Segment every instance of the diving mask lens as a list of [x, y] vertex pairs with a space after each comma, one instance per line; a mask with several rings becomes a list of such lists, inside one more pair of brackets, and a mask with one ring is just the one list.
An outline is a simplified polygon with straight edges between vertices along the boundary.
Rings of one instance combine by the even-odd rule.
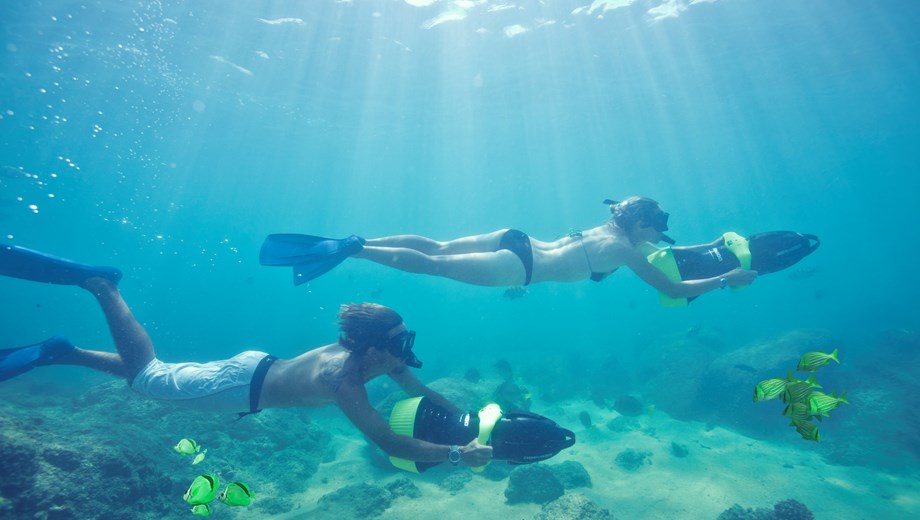
[[411, 330], [407, 330], [396, 336], [392, 340], [389, 350], [392, 355], [404, 361], [406, 365], [415, 368], [421, 368], [422, 363], [415, 355], [412, 351], [416, 336], [416, 332]]
[[668, 230], [667, 222], [669, 218], [670, 214], [666, 212], [662, 212], [658, 214], [653, 225], [654, 229], [659, 232], [664, 232]]

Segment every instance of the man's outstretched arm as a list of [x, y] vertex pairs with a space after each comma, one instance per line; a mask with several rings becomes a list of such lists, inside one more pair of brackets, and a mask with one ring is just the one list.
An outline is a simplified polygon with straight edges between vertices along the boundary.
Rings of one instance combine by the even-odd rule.
[[[336, 401], [347, 417], [369, 438], [389, 455], [420, 462], [440, 462], [447, 461], [450, 447], [446, 445], [440, 445], [394, 433], [387, 422], [370, 404], [364, 386], [344, 383], [336, 393]], [[482, 446], [474, 439], [461, 449], [461, 461], [472, 466], [483, 466], [490, 460], [492, 455], [492, 447]]]
[[453, 413], [462, 413], [462, 411], [440, 394], [429, 388], [420, 381], [411, 370], [404, 366], [390, 372], [389, 375], [406, 393], [412, 397], [426, 397], [439, 406]]

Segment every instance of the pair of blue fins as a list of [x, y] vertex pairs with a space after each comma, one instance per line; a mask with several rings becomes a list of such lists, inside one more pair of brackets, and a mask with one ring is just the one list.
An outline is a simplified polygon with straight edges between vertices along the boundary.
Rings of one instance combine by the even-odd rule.
[[[278, 234], [267, 237], [260, 253], [260, 263], [270, 266], [294, 266], [294, 285], [305, 283], [327, 272], [343, 261], [363, 248], [364, 240], [354, 235], [341, 240], [305, 235]], [[116, 283], [120, 281], [123, 272], [113, 267], [84, 264], [38, 251], [14, 245], [0, 244], [0, 276], [4, 276], [37, 282], [64, 285], [80, 285], [88, 279], [94, 277], [102, 277]], [[42, 342], [27, 346], [0, 350], [0, 382], [15, 377], [37, 366], [49, 365], [72, 352], [75, 348], [69, 340], [62, 336], [55, 336]]]
[[[292, 234], [273, 234], [266, 237], [260, 252], [260, 264], [267, 266], [292, 266], [294, 270], [294, 284], [300, 285], [316, 278], [327, 272], [349, 257], [363, 250], [365, 240], [355, 235], [342, 239], [333, 239], [308, 235]], [[0, 275], [32, 281], [63, 285], [79, 285], [90, 277], [104, 277], [116, 283], [123, 277], [121, 271], [113, 267], [82, 264], [74, 261], [18, 246], [0, 244]]]

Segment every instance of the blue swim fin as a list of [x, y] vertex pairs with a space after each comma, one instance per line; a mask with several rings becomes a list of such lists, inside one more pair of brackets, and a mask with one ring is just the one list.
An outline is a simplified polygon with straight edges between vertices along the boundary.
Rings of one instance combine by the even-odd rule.
[[115, 267], [87, 265], [22, 247], [13, 245], [0, 244], [0, 275], [16, 278], [46, 283], [66, 285], [79, 285], [87, 279], [96, 276], [106, 278], [116, 283], [122, 278], [122, 272]]
[[61, 357], [73, 351], [75, 347], [65, 338], [61, 336], [55, 336], [43, 342], [22, 347], [0, 350], [0, 381], [4, 381], [28, 371], [37, 366], [48, 365], [53, 363]]
[[260, 264], [267, 266], [293, 266], [293, 285], [300, 285], [316, 278], [327, 272], [349, 257], [363, 250], [365, 240], [355, 235], [342, 239], [334, 239], [309, 235], [293, 234], [273, 234], [266, 237], [260, 252]]

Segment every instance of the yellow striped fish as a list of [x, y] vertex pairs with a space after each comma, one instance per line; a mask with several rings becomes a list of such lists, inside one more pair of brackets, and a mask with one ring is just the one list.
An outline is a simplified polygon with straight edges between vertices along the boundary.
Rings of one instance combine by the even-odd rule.
[[795, 426], [798, 433], [806, 440], [812, 440], [819, 443], [819, 433], [817, 425], [809, 421], [793, 421], [792, 426]]
[[814, 372], [819, 368], [828, 364], [832, 359], [839, 364], [838, 353], [838, 349], [835, 349], [832, 353], [828, 354], [820, 351], [810, 352], [804, 354], [798, 363], [796, 369], [798, 371]]
[[840, 403], [850, 404], [846, 399], [846, 391], [838, 398], [835, 391], [831, 396], [820, 392], [812, 392], [808, 400], [808, 413], [811, 415], [826, 415], [830, 411], [836, 409]]
[[807, 379], [803, 380], [797, 378], [793, 376], [792, 370], [790, 369], [787, 374], [787, 378], [784, 380], [788, 383], [807, 383], [813, 388], [823, 388], [817, 381], [815, 374], [810, 375]]
[[813, 373], [807, 380], [800, 380], [792, 376], [792, 371], [789, 370], [786, 380], [786, 388], [783, 394], [783, 401], [787, 403], [805, 401], [807, 402], [809, 392], [814, 388], [822, 388], [817, 382], [815, 375]]
[[775, 378], [762, 381], [756, 385], [753, 398], [754, 403], [773, 399], [782, 395], [786, 389], [787, 381], [781, 379]]
[[806, 382], [797, 382], [795, 383], [789, 383], [786, 385], [786, 389], [783, 395], [784, 402], [789, 403], [794, 403], [806, 401], [809, 395], [812, 391], [812, 387]]
[[783, 412], [783, 415], [789, 418], [794, 423], [797, 421], [804, 421], [809, 419], [809, 409], [807, 403], [795, 402], [786, 406]]

